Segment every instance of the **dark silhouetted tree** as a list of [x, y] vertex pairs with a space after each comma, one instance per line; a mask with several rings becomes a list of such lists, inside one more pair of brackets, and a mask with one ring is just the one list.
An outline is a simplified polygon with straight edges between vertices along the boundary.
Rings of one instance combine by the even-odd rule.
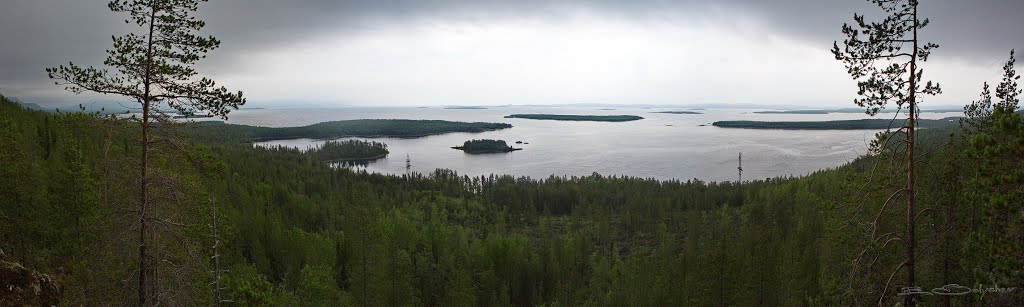
[[[905, 258], [895, 269], [892, 275], [901, 270], [906, 270], [906, 287], [915, 286], [915, 219], [918, 213], [915, 207], [915, 123], [918, 118], [918, 104], [923, 96], [941, 93], [939, 85], [930, 81], [923, 81], [923, 71], [918, 64], [927, 60], [930, 54], [939, 45], [923, 42], [919, 36], [919, 30], [928, 25], [928, 19], [921, 19], [918, 14], [919, 0], [868, 0], [880, 8], [887, 15], [879, 22], [867, 22], [864, 15], [854, 14], [855, 25], [844, 24], [842, 30], [846, 38], [842, 47], [835, 43], [832, 51], [837, 60], [844, 62], [852, 78], [858, 82], [858, 94], [860, 98], [855, 99], [856, 105], [866, 108], [866, 113], [873, 116], [888, 105], [894, 103], [901, 110], [906, 109], [907, 119], [895, 133], [889, 133], [889, 137], [900, 135], [906, 138], [896, 143], [881, 141], [878, 146], [894, 146], [897, 151], [903, 151], [905, 155], [902, 165], [906, 168], [906, 185], [891, 195], [905, 194], [906, 198], [906, 228], [903, 234], [888, 233], [881, 235], [887, 238], [875, 237], [880, 224], [876, 218], [871, 231], [873, 241], [902, 242], [905, 247]], [[879, 209], [878, 217], [883, 215], [894, 197], [889, 197]], [[905, 305], [914, 305], [915, 296], [905, 296]], [[888, 280], [881, 295], [885, 296], [890, 284]]]
[[192, 66], [198, 61], [206, 57], [205, 53], [220, 46], [220, 41], [211, 36], [201, 36], [197, 34], [206, 24], [193, 15], [202, 0], [115, 0], [108, 3], [110, 11], [129, 14], [126, 23], [137, 25], [140, 31], [113, 38], [113, 49], [107, 51], [108, 55], [104, 63], [107, 68], [82, 67], [72, 64], [46, 69], [49, 77], [73, 93], [91, 92], [124, 96], [138, 103], [141, 108], [141, 119], [135, 118], [141, 128], [138, 215], [139, 224], [138, 249], [138, 300], [140, 305], [147, 305], [147, 276], [153, 268], [147, 268], [147, 261], [150, 257], [147, 251], [147, 227], [157, 221], [149, 212], [152, 199], [150, 190], [153, 183], [150, 172], [152, 145], [167, 141], [153, 138], [151, 129], [161, 123], [170, 123], [169, 116], [160, 108], [167, 107], [187, 116], [201, 111], [224, 118], [230, 111], [245, 103], [241, 92], [231, 93], [224, 87], [217, 87], [212, 79], [198, 77], [198, 73]]

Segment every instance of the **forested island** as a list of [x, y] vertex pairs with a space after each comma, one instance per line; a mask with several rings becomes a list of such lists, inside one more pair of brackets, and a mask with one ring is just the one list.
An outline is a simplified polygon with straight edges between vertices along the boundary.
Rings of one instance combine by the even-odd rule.
[[[811, 121], [717, 121], [711, 124], [716, 127], [727, 128], [760, 129], [795, 130], [880, 130], [890, 128], [900, 128], [903, 124], [903, 120], [881, 119], [860, 119], [856, 120]], [[958, 117], [950, 117], [936, 120], [922, 119], [917, 121], [918, 127], [924, 128], [941, 127], [955, 125], [958, 121]]]
[[210, 142], [229, 140], [247, 142], [299, 138], [330, 139], [344, 137], [395, 137], [408, 138], [456, 132], [476, 133], [511, 128], [512, 125], [504, 123], [466, 122], [459, 122], [439, 120], [374, 119], [362, 119], [356, 120], [334, 121], [299, 127], [287, 127], [279, 128], [229, 124], [221, 122], [199, 122], [185, 131], [199, 141]]
[[514, 148], [510, 146], [503, 140], [482, 139], [478, 140], [471, 140], [465, 141], [463, 145], [452, 147], [454, 149], [458, 149], [470, 154], [495, 153], [513, 152], [511, 151], [521, 150], [521, 148]]
[[638, 120], [643, 119], [643, 117], [631, 115], [568, 115], [546, 114], [513, 114], [504, 117], [507, 118], [516, 118], [540, 120], [580, 121], [589, 121], [612, 122], [621, 122]]
[[171, 118], [178, 119], [194, 119], [209, 118], [213, 118], [214, 116], [206, 114], [195, 114], [191, 115], [176, 115]]
[[307, 153], [314, 156], [321, 161], [334, 162], [363, 161], [370, 161], [386, 157], [389, 153], [386, 144], [380, 142], [357, 140], [345, 140], [341, 141], [335, 140], [329, 140], [321, 145], [308, 149]]
[[[1024, 306], [1024, 125], [1018, 99], [1022, 93], [1012, 51], [994, 91], [984, 82], [978, 99], [965, 106], [963, 119], [926, 120], [896, 132], [876, 134], [867, 152], [843, 165], [798, 177], [740, 178], [734, 181], [660, 180], [597, 174], [535, 178], [497, 174], [470, 177], [447, 169], [390, 175], [333, 167], [322, 156], [367, 155], [386, 146], [352, 142], [360, 150], [316, 151], [251, 145], [256, 138], [367, 136], [409, 137], [457, 131], [477, 132], [511, 127], [506, 124], [395, 120], [342, 121], [292, 128], [263, 128], [215, 123], [174, 123], [150, 119], [165, 108], [208, 112], [222, 118], [247, 103], [241, 91], [228, 90], [192, 69], [220, 40], [199, 31], [206, 23], [194, 17], [201, 0], [112, 1], [107, 8], [122, 14], [135, 31], [116, 37], [103, 67], [80, 67], [70, 62], [46, 69], [49, 79], [71, 91], [116, 95], [141, 107], [141, 119], [86, 113], [52, 113], [28, 109], [0, 95], [0, 306], [562, 306]], [[917, 9], [934, 1], [872, 1], [881, 16], [854, 15], [854, 22], [842, 25], [843, 45], [832, 44], [834, 58], [843, 62], [859, 89], [857, 104], [876, 111], [894, 103], [912, 110], [942, 90], [918, 68], [937, 46], [917, 33], [929, 23]], [[835, 127], [882, 129], [878, 123], [834, 122], [740, 122], [735, 125], [776, 129]], [[904, 123], [876, 118], [890, 128]]]
[[651, 113], [670, 114], [679, 114], [688, 115], [703, 114], [702, 112], [688, 111], [660, 111], [658, 112], [653, 112]]
[[782, 111], [776, 110], [769, 111], [756, 111], [752, 113], [759, 114], [829, 114], [833, 112], [829, 110], [780, 110]]

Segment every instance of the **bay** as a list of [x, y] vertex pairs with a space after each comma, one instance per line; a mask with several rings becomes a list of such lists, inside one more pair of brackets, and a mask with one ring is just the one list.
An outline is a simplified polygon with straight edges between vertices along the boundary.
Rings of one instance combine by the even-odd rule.
[[[551, 176], [585, 176], [593, 173], [644, 178], [717, 181], [736, 180], [738, 156], [742, 151], [744, 179], [759, 179], [782, 176], [800, 176], [819, 170], [840, 166], [867, 152], [869, 143], [877, 130], [757, 130], [710, 127], [711, 122], [722, 120], [809, 121], [871, 118], [866, 115], [853, 113], [813, 114], [757, 114], [752, 110], [717, 109], [696, 111], [704, 114], [667, 114], [654, 112], [686, 110], [682, 108], [620, 108], [614, 109], [575, 107], [498, 107], [483, 109], [403, 108], [348, 107], [344, 108], [287, 108], [239, 110], [232, 113], [228, 123], [275, 127], [300, 126], [328, 121], [358, 119], [431, 119], [472, 122], [499, 122], [512, 124], [514, 128], [480, 133], [454, 133], [409, 139], [393, 138], [376, 138], [372, 140], [387, 143], [390, 154], [386, 157], [354, 168], [378, 173], [401, 174], [405, 172], [406, 156], [410, 158], [413, 172], [429, 173], [439, 168], [455, 170], [460, 174], [474, 176], [498, 174], [544, 178]], [[596, 115], [638, 115], [645, 119], [629, 122], [596, 122], [511, 119], [503, 116], [530, 113]], [[516, 152], [472, 155], [450, 148], [471, 139], [499, 139], [524, 149]], [[325, 140], [294, 139], [259, 142], [256, 146], [286, 146], [306, 148], [320, 144]], [[959, 113], [922, 113], [921, 118], [935, 119], [959, 115]], [[878, 118], [891, 118], [893, 114], [881, 114]], [[517, 140], [530, 144], [514, 144]]]

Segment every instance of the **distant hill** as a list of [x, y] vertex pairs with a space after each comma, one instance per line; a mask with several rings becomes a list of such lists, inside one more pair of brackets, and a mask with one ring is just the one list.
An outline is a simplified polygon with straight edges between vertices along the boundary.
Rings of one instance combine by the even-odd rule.
[[[887, 129], [901, 126], [904, 122], [899, 120], [881, 119], [876, 118], [874, 119], [842, 120], [824, 121], [717, 121], [712, 124], [716, 127], [727, 128], [758, 129], [797, 130], [850, 130], [869, 129], [874, 130]], [[919, 119], [917, 122], [919, 128], [929, 128], [951, 126], [958, 122], [959, 117], [950, 117], [941, 119]]]
[[700, 112], [690, 111], [662, 111], [660, 112], [653, 112], [651, 113], [670, 114], [704, 114]]
[[28, 109], [50, 112], [54, 112], [59, 111], [68, 113], [72, 113], [81, 111], [90, 112], [98, 112], [102, 114], [116, 114], [129, 112], [133, 110], [124, 106], [116, 102], [96, 102], [71, 105], [45, 106], [32, 102], [26, 102], [16, 97], [7, 97], [8, 100], [15, 102]]
[[[779, 110], [759, 111], [753, 112], [757, 114], [820, 114], [843, 113], [865, 113], [865, 109], [861, 108], [841, 108], [837, 109], [810, 109], [788, 110]], [[922, 108], [919, 112], [928, 113], [942, 113], [953, 112], [955, 113], [964, 111], [962, 110], [964, 109], [951, 106], [941, 106], [943, 107], [927, 108]], [[896, 109], [884, 109], [879, 111], [879, 113], [895, 113]]]
[[515, 118], [539, 120], [579, 121], [590, 121], [613, 122], [619, 122], [639, 120], [643, 119], [643, 117], [632, 115], [572, 115], [550, 114], [514, 114], [503, 117], [506, 118]]

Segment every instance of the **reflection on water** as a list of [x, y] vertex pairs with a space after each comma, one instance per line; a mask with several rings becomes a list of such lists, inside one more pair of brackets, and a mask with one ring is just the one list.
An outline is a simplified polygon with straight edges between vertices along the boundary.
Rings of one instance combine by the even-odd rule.
[[362, 168], [367, 168], [371, 164], [377, 160], [349, 160], [347, 161], [332, 162], [331, 165], [335, 167], [340, 167], [357, 168], [355, 169]]

